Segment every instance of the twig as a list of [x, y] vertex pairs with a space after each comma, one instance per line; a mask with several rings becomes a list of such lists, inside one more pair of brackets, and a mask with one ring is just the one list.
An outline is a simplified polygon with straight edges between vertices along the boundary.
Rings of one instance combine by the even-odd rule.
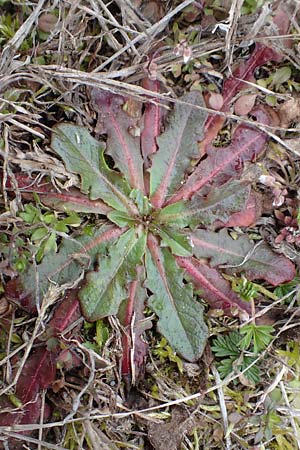
[[149, 36], [154, 37], [161, 29], [161, 27], [166, 25], [174, 15], [178, 14], [183, 9], [193, 3], [194, 0], [186, 0], [167, 14], [159, 21], [153, 25], [144, 32], [143, 32], [137, 36], [128, 43], [121, 49], [109, 58], [102, 64], [95, 69], [94, 72], [102, 71], [105, 67], [116, 59], [117, 59], [133, 45], [137, 44], [139, 42], [144, 39], [149, 39]]
[[294, 433], [293, 437], [295, 438], [297, 442], [298, 450], [300, 449], [300, 440], [299, 429], [297, 425], [296, 424], [293, 413], [292, 413], [289, 401], [285, 387], [283, 381], [279, 381], [281, 382], [279, 383], [283, 397], [287, 406], [291, 412], [290, 415], [290, 419], [291, 423]]
[[230, 435], [230, 433], [228, 433], [228, 417], [225, 399], [221, 379], [219, 373], [216, 368], [214, 364], [211, 365], [212, 372], [214, 376], [216, 382], [219, 387], [217, 389], [219, 399], [219, 403], [223, 421], [224, 431], [226, 446], [226, 450], [231, 450], [232, 446]]
[[39, 15], [43, 7], [47, 0], [40, 0], [33, 12], [31, 14], [3, 49], [0, 59], [0, 73], [7, 73], [11, 70], [11, 66], [13, 58], [15, 53], [19, 48], [30, 32], [32, 27]]

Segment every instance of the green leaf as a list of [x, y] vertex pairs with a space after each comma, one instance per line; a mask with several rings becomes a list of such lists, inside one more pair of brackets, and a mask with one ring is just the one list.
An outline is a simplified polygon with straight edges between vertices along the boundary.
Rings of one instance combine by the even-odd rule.
[[281, 298], [285, 297], [285, 301], [288, 302], [292, 300], [296, 294], [297, 290], [296, 288], [299, 286], [300, 282], [300, 277], [295, 277], [293, 280], [287, 283], [283, 284], [279, 286], [274, 290], [274, 294], [279, 298]]
[[260, 380], [260, 370], [256, 365], [252, 365], [248, 370], [247, 368], [254, 362], [256, 358], [243, 355], [241, 355], [237, 358], [233, 357], [229, 357], [224, 359], [220, 362], [217, 365], [218, 370], [222, 379], [233, 373], [244, 372], [244, 376], [253, 384], [257, 384]]
[[[73, 285], [80, 277], [84, 270], [88, 269], [90, 265], [94, 263], [97, 255], [105, 253], [108, 244], [111, 244], [123, 231], [113, 226], [104, 225], [99, 228], [95, 227], [93, 231], [93, 235], [85, 235], [74, 238], [69, 237], [62, 240], [58, 253], [51, 252], [44, 257], [41, 263], [36, 266], [29, 265], [19, 278], [11, 280], [7, 285], [7, 297], [15, 301], [21, 300], [23, 305], [30, 311], [35, 311], [37, 305], [47, 293], [49, 288], [54, 289], [56, 285]], [[36, 258], [40, 261], [44, 253], [44, 247], [40, 246], [40, 252]]]
[[40, 218], [41, 214], [40, 211], [31, 203], [27, 204], [26, 204], [24, 208], [24, 212], [20, 212], [19, 215], [26, 223], [32, 224], [40, 221], [42, 219]]
[[130, 229], [122, 235], [116, 243], [110, 248], [109, 255], [99, 260], [99, 269], [95, 272], [88, 272], [85, 285], [80, 291], [79, 295], [84, 316], [87, 320], [94, 321], [113, 314], [117, 314], [121, 302], [128, 297], [128, 283], [136, 278], [136, 266], [140, 264], [145, 251], [146, 239], [146, 233], [142, 230]]
[[108, 213], [107, 216], [110, 220], [121, 228], [129, 226], [133, 226], [136, 224], [136, 220], [124, 212], [115, 210]]
[[245, 205], [249, 196], [250, 187], [242, 182], [234, 181], [225, 184], [224, 186], [214, 190], [205, 197], [201, 194], [195, 194], [190, 201], [185, 202], [181, 201], [174, 204], [169, 205], [162, 209], [157, 218], [158, 221], [179, 227], [191, 226], [193, 228], [200, 224], [210, 225], [218, 220], [225, 222], [236, 212], [241, 210]]
[[253, 323], [248, 324], [240, 328], [240, 333], [244, 336], [240, 343], [240, 348], [247, 349], [252, 343], [254, 353], [257, 354], [266, 348], [273, 338], [272, 333], [274, 332], [274, 328], [272, 326], [264, 325], [257, 325]]
[[57, 252], [56, 236], [55, 232], [52, 232], [49, 237], [46, 241], [44, 245], [44, 255], [45, 255], [52, 252], [55, 253]]
[[150, 206], [149, 199], [145, 196], [143, 192], [142, 192], [138, 189], [133, 189], [130, 194], [130, 198], [133, 199], [136, 204], [141, 215], [148, 215], [150, 211], [151, 207]]
[[81, 176], [81, 188], [82, 192], [88, 194], [92, 200], [101, 199], [114, 208], [121, 211], [136, 212], [136, 208], [128, 198], [127, 196], [130, 190], [126, 181], [122, 179], [118, 173], [110, 169], [105, 162], [104, 153], [104, 144], [94, 139], [85, 128], [65, 123], [63, 123], [56, 126], [52, 135], [51, 148], [61, 156], [68, 170]]
[[[245, 356], [243, 353], [241, 343], [241, 334], [235, 331], [223, 336], [219, 336], [213, 340], [213, 344], [211, 348], [217, 357], [222, 358], [222, 360], [216, 364], [220, 374], [222, 379], [234, 372], [242, 372], [255, 361], [255, 357]], [[260, 372], [257, 366], [253, 365], [252, 367], [246, 370], [244, 374], [249, 381], [256, 384], [260, 379]]]
[[167, 246], [171, 249], [172, 253], [179, 256], [192, 256], [192, 249], [191, 242], [189, 238], [186, 234], [181, 233], [174, 229], [166, 227], [158, 229], [158, 233], [162, 240], [161, 245], [162, 247]]
[[290, 67], [288, 66], [283, 66], [285, 67], [278, 68], [275, 72], [275, 73], [271, 75], [272, 82], [271, 85], [280, 85], [286, 82], [291, 78], [292, 72]]
[[48, 233], [48, 230], [46, 228], [42, 227], [41, 228], [37, 228], [32, 234], [31, 237], [32, 241], [38, 241], [45, 237]]
[[[197, 142], [203, 138], [202, 129], [207, 116], [206, 112], [204, 112], [189, 105], [180, 103], [176, 103], [165, 132], [157, 138], [159, 150], [152, 156], [152, 165], [150, 171], [150, 187], [151, 203], [156, 207], [160, 208], [163, 204], [167, 196], [174, 192], [179, 187], [184, 178], [185, 173], [191, 166], [192, 159], [199, 159], [199, 151]], [[201, 93], [194, 90], [179, 100], [197, 106], [204, 106], [203, 99]]]
[[155, 222], [159, 224], [168, 224], [169, 226], [173, 226], [177, 228], [184, 228], [188, 225], [188, 221], [185, 215], [187, 207], [185, 201], [180, 201], [169, 205], [163, 208], [155, 218]]
[[204, 349], [208, 335], [208, 331], [203, 318], [203, 309], [200, 303], [194, 300], [193, 295], [193, 289], [191, 284], [184, 284], [183, 279], [183, 272], [177, 265], [173, 256], [168, 249], [161, 249], [154, 236], [149, 236], [148, 243], [149, 250], [146, 253], [146, 269], [147, 275], [146, 282], [146, 286], [153, 294], [148, 301], [148, 306], [159, 316], [158, 326], [159, 330], [167, 339], [174, 350], [179, 353], [182, 357], [190, 361], [195, 361], [200, 357]]
[[224, 336], [220, 335], [216, 337], [213, 341], [213, 345], [212, 345], [211, 349], [215, 354], [218, 357], [232, 356], [236, 358], [239, 356], [240, 352], [239, 344], [241, 339], [241, 335], [236, 332], [232, 332]]

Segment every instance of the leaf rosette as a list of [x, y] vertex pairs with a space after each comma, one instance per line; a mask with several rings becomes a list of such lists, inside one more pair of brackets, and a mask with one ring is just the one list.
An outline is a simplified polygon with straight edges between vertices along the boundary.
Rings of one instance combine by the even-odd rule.
[[[207, 118], [201, 93], [194, 91], [177, 100], [171, 113], [165, 118], [159, 103], [147, 103], [142, 114], [142, 105], [109, 92], [92, 89], [91, 94], [94, 108], [98, 114], [97, 128], [107, 139], [95, 139], [85, 128], [65, 122], [54, 127], [50, 148], [60, 156], [68, 170], [80, 177], [80, 188], [55, 196], [53, 192], [40, 191], [42, 200], [65, 209], [100, 214], [103, 220], [101, 227], [94, 227], [93, 236], [83, 236], [62, 242], [54, 263], [52, 255], [47, 255], [34, 271], [30, 267], [20, 278], [16, 295], [16, 282], [9, 283], [7, 291], [10, 296], [20, 297], [21, 290], [29, 308], [36, 293], [41, 300], [53, 282], [70, 288], [75, 280], [84, 275], [84, 281], [78, 292], [82, 311], [87, 320], [93, 321], [112, 315], [118, 315], [124, 330], [124, 357], [123, 372], [128, 375], [128, 364], [133, 362], [139, 367], [145, 355], [145, 345], [141, 335], [151, 324], [146, 324], [143, 311], [146, 304], [158, 316], [158, 328], [178, 354], [189, 361], [196, 361], [203, 352], [209, 333], [204, 320], [202, 298], [214, 308], [222, 309], [228, 314], [251, 314], [250, 304], [238, 297], [220, 272], [243, 273], [250, 279], [262, 279], [274, 285], [291, 280], [295, 274], [294, 266], [286, 257], [274, 254], [266, 244], [255, 245], [244, 235], [236, 240], [232, 239], [225, 227], [237, 223], [241, 226], [248, 226], [256, 221], [255, 198], [252, 194], [250, 183], [242, 180], [243, 164], [253, 162], [264, 150], [267, 136], [253, 125], [238, 125], [234, 133], [230, 145], [224, 148], [207, 147], [205, 155], [200, 155], [198, 143], [204, 139], [204, 128]], [[269, 124], [271, 119], [266, 109], [259, 105], [250, 113], [261, 123]], [[157, 88], [158, 82], [146, 82], [149, 90]]]

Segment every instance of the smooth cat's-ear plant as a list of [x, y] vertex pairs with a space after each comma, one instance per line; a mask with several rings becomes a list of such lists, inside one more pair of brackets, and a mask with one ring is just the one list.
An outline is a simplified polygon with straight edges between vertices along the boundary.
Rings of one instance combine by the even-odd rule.
[[[256, 127], [243, 124], [236, 127], [229, 146], [223, 148], [207, 147], [205, 154], [200, 155], [198, 143], [204, 139], [203, 129], [207, 118], [201, 93], [194, 91], [180, 98], [166, 116], [158, 102], [140, 103], [109, 92], [93, 89], [91, 93], [92, 103], [98, 115], [97, 132], [99, 137], [95, 138], [83, 127], [68, 123], [60, 123], [52, 131], [51, 149], [63, 160], [67, 170], [80, 176], [80, 191], [75, 189], [57, 194], [44, 188], [36, 189], [42, 201], [65, 209], [100, 215], [102, 225], [94, 225], [93, 233], [62, 239], [58, 253], [46, 255], [40, 264], [28, 268], [18, 279], [7, 284], [7, 295], [22, 302], [27, 308], [33, 310], [51, 288], [57, 285], [72, 288], [76, 280], [85, 276], [78, 293], [83, 315], [89, 322], [117, 314], [123, 329], [123, 375], [137, 377], [146, 354], [146, 345], [141, 335], [152, 323], [143, 315], [146, 306], [156, 314], [158, 331], [168, 340], [174, 351], [190, 362], [201, 357], [208, 335], [208, 330], [203, 317], [203, 300], [226, 314], [245, 317], [251, 314], [251, 305], [239, 297], [222, 275], [222, 271], [229, 273], [244, 273], [249, 280], [262, 279], [275, 286], [293, 278], [295, 274], [294, 265], [285, 257], [274, 253], [263, 241], [255, 244], [244, 234], [234, 240], [227, 228], [233, 226], [249, 226], [257, 217], [257, 200], [248, 181], [242, 180], [244, 162], [254, 162], [264, 149], [267, 136]], [[271, 118], [266, 108], [257, 105], [250, 114], [259, 123], [270, 124]], [[143, 86], [154, 92], [159, 83], [146, 81]]]

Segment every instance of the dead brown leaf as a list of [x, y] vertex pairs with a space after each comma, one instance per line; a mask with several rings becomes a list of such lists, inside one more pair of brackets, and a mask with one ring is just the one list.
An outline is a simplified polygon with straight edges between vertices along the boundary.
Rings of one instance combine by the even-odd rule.
[[193, 415], [189, 415], [188, 411], [187, 411], [182, 408], [177, 407], [173, 409], [172, 414], [171, 421], [166, 423], [156, 423], [150, 422], [148, 425], [148, 436], [151, 443], [156, 450], [174, 450], [179, 449], [183, 439], [184, 435], [192, 432], [197, 425], [197, 420]]
[[281, 105], [278, 112], [279, 112], [280, 122], [281, 127], [287, 128], [294, 122], [298, 122], [300, 119], [300, 97], [293, 96], [295, 97], [291, 98], [285, 102]]
[[235, 102], [234, 107], [235, 114], [240, 115], [245, 115], [249, 114], [253, 107], [254, 107], [257, 95], [255, 94], [247, 94], [242, 96]]

